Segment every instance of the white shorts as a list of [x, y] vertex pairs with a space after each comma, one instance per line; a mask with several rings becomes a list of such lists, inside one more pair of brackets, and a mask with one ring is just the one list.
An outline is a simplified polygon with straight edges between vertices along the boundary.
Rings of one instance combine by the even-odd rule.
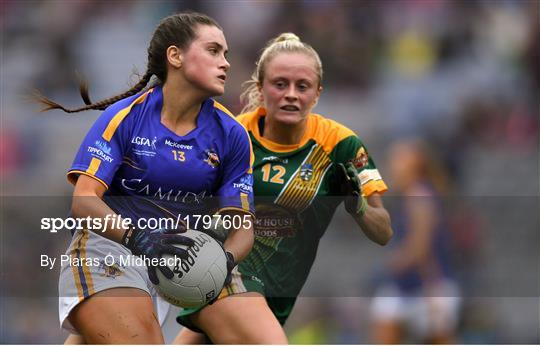
[[74, 334], [78, 334], [69, 321], [68, 316], [75, 306], [95, 293], [112, 288], [125, 287], [137, 288], [147, 292], [152, 297], [156, 314], [161, 326], [164, 322], [170, 307], [169, 303], [159, 297], [148, 277], [147, 268], [144, 264], [139, 266], [126, 263], [127, 258], [133, 258], [131, 252], [124, 247], [91, 231], [83, 230], [75, 233], [62, 261], [59, 282], [59, 316], [61, 327]]
[[398, 321], [405, 324], [414, 335], [421, 337], [425, 337], [432, 333], [442, 333], [454, 331], [457, 326], [461, 302], [459, 289], [455, 282], [448, 280], [443, 280], [431, 286], [423, 295], [422, 292], [412, 296], [406, 296], [402, 295], [397, 287], [392, 285], [386, 285], [377, 290], [376, 294], [372, 301], [371, 312], [374, 320], [379, 322], [390, 321]]

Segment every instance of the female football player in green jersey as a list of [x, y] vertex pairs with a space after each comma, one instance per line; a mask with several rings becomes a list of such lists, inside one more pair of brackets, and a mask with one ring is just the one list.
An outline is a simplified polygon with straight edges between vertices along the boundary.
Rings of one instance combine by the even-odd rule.
[[247, 104], [239, 118], [249, 132], [255, 154], [253, 173], [256, 210], [255, 245], [250, 253], [233, 272], [232, 283], [223, 290], [215, 303], [198, 310], [183, 310], [177, 320], [185, 326], [176, 339], [176, 343], [199, 343], [204, 341], [203, 331], [211, 342], [221, 344], [279, 344], [288, 343], [282, 328], [307, 277], [316, 255], [318, 244], [339, 204], [344, 200], [346, 209], [369, 239], [381, 245], [386, 244], [392, 236], [389, 214], [383, 206], [380, 196], [387, 188], [362, 142], [351, 130], [336, 122], [311, 112], [322, 91], [322, 64], [316, 51], [293, 34], [286, 32], [270, 42], [261, 55], [254, 73], [243, 96]]

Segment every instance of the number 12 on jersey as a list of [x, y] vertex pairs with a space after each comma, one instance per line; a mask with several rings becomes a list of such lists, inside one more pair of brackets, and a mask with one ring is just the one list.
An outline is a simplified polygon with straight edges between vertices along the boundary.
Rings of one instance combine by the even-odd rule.
[[[286, 168], [281, 165], [272, 165], [268, 163], [263, 166], [262, 167], [261, 169], [263, 173], [262, 180], [265, 182], [269, 182], [279, 184], [283, 184], [284, 182], [283, 176], [286, 172]], [[271, 178], [271, 171], [274, 173]]]

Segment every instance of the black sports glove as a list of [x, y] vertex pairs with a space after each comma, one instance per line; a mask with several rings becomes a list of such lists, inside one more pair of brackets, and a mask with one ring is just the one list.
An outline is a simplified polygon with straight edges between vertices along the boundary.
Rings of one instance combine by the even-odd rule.
[[224, 286], [226, 286], [230, 284], [232, 280], [232, 272], [233, 268], [237, 265], [235, 261], [234, 257], [232, 253], [228, 251], [225, 251], [225, 253], [227, 260], [226, 267], [227, 265], [227, 275], [224, 284]]
[[341, 163], [338, 164], [338, 171], [341, 189], [341, 193], [345, 196], [345, 208], [348, 213], [363, 216], [368, 206], [366, 198], [362, 195], [361, 184], [356, 168], [352, 162], [347, 162], [345, 165]]
[[[175, 229], [171, 230], [164, 229], [146, 230], [140, 230], [133, 227], [126, 231], [122, 239], [122, 245], [126, 246], [134, 255], [147, 257], [150, 261], [154, 258], [159, 258], [166, 253], [180, 257], [182, 259], [188, 259], [188, 251], [174, 246], [172, 244], [184, 245], [188, 247], [194, 245], [194, 240], [188, 237], [180, 235], [185, 230], [179, 230]], [[148, 273], [150, 281], [155, 285], [160, 284], [156, 274], [156, 266], [148, 266]], [[166, 266], [158, 266], [159, 269], [167, 279], [172, 279], [174, 274], [171, 269]]]

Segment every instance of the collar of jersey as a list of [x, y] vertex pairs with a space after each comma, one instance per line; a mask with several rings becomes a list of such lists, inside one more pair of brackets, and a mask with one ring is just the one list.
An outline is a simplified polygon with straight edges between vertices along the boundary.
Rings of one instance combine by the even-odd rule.
[[260, 134], [258, 123], [260, 118], [266, 116], [266, 108], [260, 107], [255, 111], [255, 115], [249, 124], [249, 129], [252, 133], [255, 139], [264, 147], [272, 151], [277, 152], [286, 153], [296, 151], [302, 148], [312, 139], [315, 125], [314, 121], [312, 113], [308, 115], [307, 124], [306, 130], [300, 142], [301, 143], [289, 145], [277, 143], [263, 137]]
[[209, 98], [203, 101], [202, 105], [197, 117], [196, 123], [196, 127], [184, 136], [180, 136], [164, 125], [161, 121], [161, 112], [163, 105], [163, 98], [162, 85], [156, 87], [153, 93], [155, 98], [155, 119], [161, 128], [168, 133], [178, 138], [184, 139], [195, 136], [205, 125], [209, 114], [210, 116], [214, 109], [214, 103], [213, 99]]

